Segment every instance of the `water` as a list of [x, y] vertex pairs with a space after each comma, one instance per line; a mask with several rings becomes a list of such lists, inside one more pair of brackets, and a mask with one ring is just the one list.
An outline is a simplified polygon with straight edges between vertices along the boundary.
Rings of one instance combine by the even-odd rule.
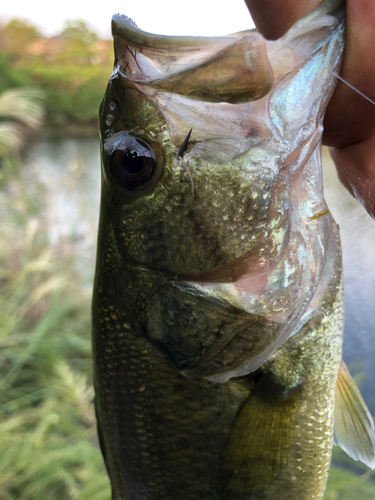
[[39, 178], [47, 187], [50, 194], [50, 203], [48, 207], [48, 215], [51, 222], [51, 237], [54, 242], [61, 236], [73, 235], [77, 238], [88, 242], [90, 233], [97, 228], [100, 194], [100, 177], [99, 138], [90, 137], [77, 139], [73, 138], [59, 139], [51, 139], [39, 141], [29, 146], [25, 153], [25, 169], [35, 170]]
[[337, 179], [336, 172], [327, 152], [323, 157], [324, 173], [325, 199], [337, 223], [339, 224], [343, 251], [343, 260], [345, 291], [345, 323], [343, 357], [353, 375], [362, 373], [365, 379], [359, 385], [372, 414], [375, 415], [375, 381], [373, 376], [375, 365], [375, 310], [373, 306], [373, 298], [375, 283], [375, 222], [365, 211], [362, 207], [346, 190]]
[[[324, 163], [325, 197], [331, 212], [340, 226], [343, 249], [346, 315], [344, 345], [344, 359], [349, 366], [353, 375], [360, 374], [365, 376], [359, 386], [371, 412], [375, 416], [375, 382], [372, 376], [375, 362], [375, 309], [372, 303], [373, 291], [375, 283], [375, 222], [348, 193], [338, 181], [334, 167], [325, 152]], [[87, 252], [94, 252], [94, 243], [99, 211], [100, 177], [99, 142], [97, 138], [65, 139], [40, 141], [29, 147], [25, 157], [26, 167], [35, 168], [40, 177], [45, 183], [51, 194], [50, 205], [48, 209], [52, 227], [51, 238], [57, 241], [60, 236], [73, 235]]]

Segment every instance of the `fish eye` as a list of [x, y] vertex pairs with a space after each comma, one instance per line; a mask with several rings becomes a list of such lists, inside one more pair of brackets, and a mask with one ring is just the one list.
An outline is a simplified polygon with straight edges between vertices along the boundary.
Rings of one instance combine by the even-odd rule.
[[156, 165], [156, 154], [152, 147], [145, 141], [137, 137], [127, 135], [120, 140], [116, 145], [116, 149], [113, 150], [110, 157], [109, 168], [110, 172], [113, 177], [122, 187], [130, 189], [139, 187], [147, 182], [153, 175]]

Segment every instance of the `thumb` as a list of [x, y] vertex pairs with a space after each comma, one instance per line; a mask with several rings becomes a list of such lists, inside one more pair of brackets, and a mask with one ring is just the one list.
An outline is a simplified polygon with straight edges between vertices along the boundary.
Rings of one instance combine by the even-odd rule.
[[375, 133], [361, 142], [344, 147], [338, 148], [329, 148], [333, 160], [336, 166], [339, 178], [342, 183], [348, 190], [364, 207], [371, 216], [375, 219]]
[[251, 14], [258, 31], [266, 38], [272, 40], [277, 39], [284, 35], [293, 24], [298, 20], [313, 11], [321, 2], [321, 0], [244, 0]]

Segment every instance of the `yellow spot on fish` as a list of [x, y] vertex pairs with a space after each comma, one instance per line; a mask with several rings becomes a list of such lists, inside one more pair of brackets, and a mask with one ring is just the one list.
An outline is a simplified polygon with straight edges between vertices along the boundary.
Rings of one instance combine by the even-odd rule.
[[322, 210], [314, 214], [313, 216], [307, 218], [310, 220], [315, 220], [322, 216], [327, 215], [325, 214], [329, 213], [329, 210], [325, 209], [326, 210]]

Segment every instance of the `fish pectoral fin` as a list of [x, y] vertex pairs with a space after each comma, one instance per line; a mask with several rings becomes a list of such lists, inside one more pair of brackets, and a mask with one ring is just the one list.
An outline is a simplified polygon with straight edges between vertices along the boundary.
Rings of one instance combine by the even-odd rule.
[[375, 441], [374, 422], [370, 413], [361, 395], [344, 362], [342, 360], [341, 364], [336, 388], [335, 401], [335, 411], [334, 444], [340, 446], [352, 459], [361, 461], [369, 467], [375, 470]]
[[[301, 387], [297, 387], [288, 391], [267, 376], [262, 375], [241, 410], [237, 418], [231, 435], [221, 460], [215, 482], [215, 492], [219, 500], [238, 500], [246, 498], [256, 498], [260, 495], [277, 491], [277, 485], [278, 481], [287, 467], [289, 459], [296, 414], [298, 410], [301, 397]], [[263, 498], [273, 498], [272, 495]]]

